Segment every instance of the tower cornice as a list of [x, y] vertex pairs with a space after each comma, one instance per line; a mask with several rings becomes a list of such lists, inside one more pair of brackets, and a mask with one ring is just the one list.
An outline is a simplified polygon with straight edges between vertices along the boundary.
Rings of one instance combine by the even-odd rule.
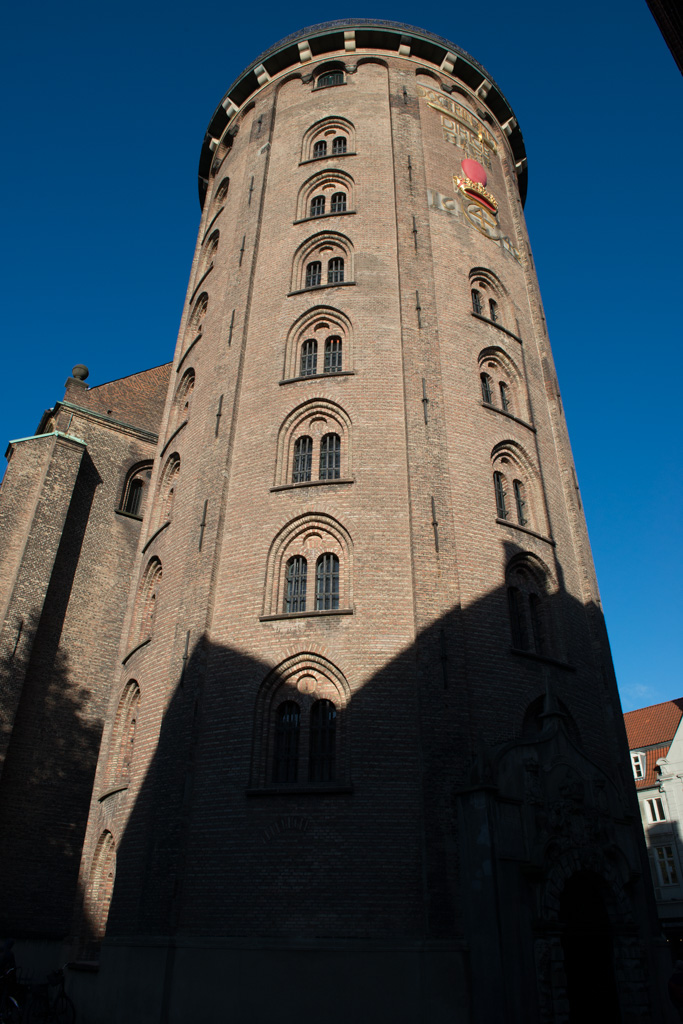
[[342, 19], [310, 26], [286, 37], [259, 55], [230, 86], [211, 118], [202, 147], [199, 168], [199, 198], [203, 206], [215, 147], [232, 118], [247, 104], [252, 96], [277, 76], [300, 69], [312, 68], [325, 59], [341, 52], [350, 56], [384, 53], [421, 63], [447, 76], [461, 81], [472, 90], [505, 132], [513, 153], [521, 197], [525, 201], [527, 184], [527, 162], [523, 137], [511, 106], [500, 88], [484, 67], [464, 50], [443, 37], [410, 25], [386, 20], [362, 19]]

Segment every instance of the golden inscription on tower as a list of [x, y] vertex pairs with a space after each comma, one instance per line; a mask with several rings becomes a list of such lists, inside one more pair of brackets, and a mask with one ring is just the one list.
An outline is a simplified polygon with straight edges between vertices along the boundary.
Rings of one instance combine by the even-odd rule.
[[484, 124], [467, 108], [450, 97], [422, 85], [418, 85], [418, 94], [426, 99], [429, 106], [440, 112], [442, 128], [445, 141], [460, 148], [469, 156], [482, 162], [486, 167], [491, 168], [491, 154], [497, 154], [497, 145], [494, 137]]

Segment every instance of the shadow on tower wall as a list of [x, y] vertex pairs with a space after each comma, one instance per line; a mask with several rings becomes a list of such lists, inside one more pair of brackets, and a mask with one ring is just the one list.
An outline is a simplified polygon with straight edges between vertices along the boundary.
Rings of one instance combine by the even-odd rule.
[[[355, 942], [385, 950], [393, 963], [395, 1021], [422, 1019], [540, 1021], [538, 965], [561, 947], [545, 941], [548, 914], [563, 928], [548, 892], [549, 854], [604, 888], [607, 906], [621, 904], [611, 930], [620, 936], [620, 998], [650, 1014], [663, 981], [650, 940], [660, 934], [601, 609], [571, 598], [561, 585], [545, 598], [545, 654], [512, 649], [507, 588], [496, 588], [468, 608], [453, 608], [364, 683], [339, 712], [338, 732], [347, 746], [349, 776], [325, 787], [308, 784], [303, 759], [297, 785], [277, 784], [272, 777], [273, 735], [256, 718], [260, 690], [276, 668], [204, 638], [196, 643], [163, 719], [156, 750], [122, 834], [116, 836], [116, 875], [103, 950], [99, 992], [89, 995], [93, 1022], [181, 1021], [192, 1011], [207, 1020], [260, 1021], [276, 1009], [279, 1021], [312, 1020], [326, 992], [312, 981], [324, 955], [333, 951], [339, 965]], [[334, 654], [341, 618], [303, 619], [300, 634], [286, 633], [282, 651], [315, 652], [343, 672]], [[560, 762], [575, 774], [562, 782], [552, 801], [511, 783], [510, 755], [520, 771], [535, 757], [542, 779]], [[431, 948], [436, 943], [460, 952], [443, 977], [432, 981], [398, 950]], [[365, 1022], [387, 1013], [386, 992], [369, 977], [357, 982]], [[283, 679], [278, 700], [293, 699], [307, 707], [295, 674]], [[496, 857], [515, 862], [514, 877], [496, 871]], [[86, 940], [97, 940], [95, 919], [90, 925], [86, 906], [83, 928]], [[522, 551], [513, 544], [504, 544], [505, 564]], [[307, 983], [292, 985], [292, 974], [303, 967]], [[600, 792], [600, 809], [585, 795], [591, 787]], [[297, 954], [277, 963], [275, 948]], [[268, 985], [258, 979], [264, 963], [270, 972]], [[237, 947], [259, 953], [240, 959]], [[259, 777], [258, 765], [264, 757], [269, 766]], [[619, 896], [607, 893], [618, 878]], [[660, 1006], [652, 1019], [666, 1019]], [[510, 815], [498, 810], [507, 800]]]

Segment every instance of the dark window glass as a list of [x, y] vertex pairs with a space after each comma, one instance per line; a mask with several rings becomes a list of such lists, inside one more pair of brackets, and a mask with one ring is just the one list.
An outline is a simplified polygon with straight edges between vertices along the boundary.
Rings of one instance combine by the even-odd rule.
[[473, 312], [478, 314], [482, 314], [482, 309], [481, 296], [479, 291], [473, 288], [471, 292], [472, 300]]
[[312, 438], [308, 436], [302, 436], [297, 439], [294, 446], [293, 472], [292, 483], [300, 483], [310, 481], [311, 477], [312, 455]]
[[306, 559], [302, 556], [295, 556], [287, 562], [287, 573], [284, 609], [284, 613], [302, 612], [306, 610], [306, 598], [307, 564]]
[[496, 301], [492, 299], [489, 300], [490, 319], [495, 322], [498, 320], [498, 309]]
[[493, 404], [492, 399], [491, 379], [489, 375], [483, 372], [480, 376], [482, 392], [482, 398], [485, 403], [490, 405]]
[[319, 158], [327, 156], [327, 143], [324, 139], [315, 143], [313, 149], [313, 158]]
[[273, 783], [292, 783], [297, 781], [300, 726], [300, 708], [294, 701], [286, 701], [277, 708], [276, 715], [275, 745], [273, 765]]
[[301, 351], [300, 372], [301, 376], [315, 375], [317, 368], [317, 341], [314, 339], [308, 339], [303, 342]]
[[519, 650], [529, 650], [529, 644], [525, 617], [522, 602], [522, 595], [518, 587], [510, 586], [507, 591], [513, 647]]
[[310, 216], [315, 217], [324, 215], [325, 211], [325, 196], [316, 196], [311, 200], [310, 209]]
[[344, 262], [343, 258], [337, 257], [329, 260], [328, 263], [328, 284], [341, 283], [344, 281]]
[[343, 73], [340, 71], [332, 71], [320, 76], [317, 81], [317, 87], [322, 88], [340, 85], [344, 83]]
[[331, 208], [330, 206], [331, 213], [340, 213], [346, 211], [346, 193], [342, 192], [337, 192], [332, 195], [331, 200]]
[[347, 152], [347, 141], [346, 137], [342, 136], [336, 136], [333, 141], [332, 151], [334, 155], [343, 154]]
[[335, 777], [336, 735], [336, 722], [337, 710], [330, 700], [318, 700], [311, 706], [310, 727], [309, 768], [309, 781], [314, 782], [323, 782], [332, 781]]
[[523, 483], [518, 480], [513, 480], [513, 486], [517, 516], [519, 524], [523, 526], [527, 524], [528, 521], [525, 514], [526, 501], [524, 496], [525, 492]]
[[130, 482], [127, 493], [124, 511], [132, 515], [139, 515], [141, 506], [144, 484], [141, 479], [135, 478]]
[[325, 341], [324, 360], [324, 373], [337, 373], [342, 371], [342, 338], [335, 336], [331, 336]]
[[340, 450], [341, 444], [339, 435], [335, 433], [329, 433], [322, 437], [320, 445], [320, 459], [319, 480], [325, 480], [336, 479], [340, 478]]
[[337, 609], [339, 605], [339, 559], [335, 554], [325, 553], [318, 560], [316, 570], [316, 610], [324, 610]]
[[500, 472], [494, 472], [494, 484], [497, 514], [498, 518], [506, 519], [508, 515], [506, 504], [506, 492], [504, 486], [504, 478]]
[[537, 654], [542, 654], [545, 652], [545, 633], [543, 617], [543, 603], [541, 597], [533, 593], [529, 595], [529, 607], [534, 648]]
[[510, 410], [509, 389], [506, 383], [500, 381], [499, 388], [500, 392], [502, 409], [506, 412]]
[[314, 261], [307, 265], [306, 270], [305, 287], [313, 287], [321, 284], [321, 261]]

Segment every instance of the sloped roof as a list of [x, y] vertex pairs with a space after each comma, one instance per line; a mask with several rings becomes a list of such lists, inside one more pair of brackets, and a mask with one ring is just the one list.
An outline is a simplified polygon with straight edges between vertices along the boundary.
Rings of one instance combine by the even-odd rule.
[[670, 748], [670, 742], [646, 751], [646, 761], [645, 772], [642, 778], [635, 780], [636, 788], [640, 790], [655, 786], [659, 781], [660, 776], [655, 770], [658, 760], [666, 757]]
[[79, 404], [113, 418], [153, 432], [158, 433], [165, 402], [172, 365], [168, 363], [90, 388], [78, 399]]
[[659, 744], [670, 744], [675, 734], [683, 714], [683, 697], [633, 711], [623, 714], [627, 733], [629, 749], [634, 750]]

